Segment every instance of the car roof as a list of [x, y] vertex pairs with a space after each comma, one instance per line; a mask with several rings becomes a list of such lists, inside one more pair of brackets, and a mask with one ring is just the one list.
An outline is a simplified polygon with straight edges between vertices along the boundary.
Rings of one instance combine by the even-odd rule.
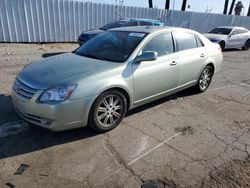
[[164, 23], [158, 20], [150, 19], [136, 18], [130, 18], [131, 19], [116, 20], [119, 21], [123, 21], [127, 22], [136, 21], [144, 21], [156, 23]]
[[234, 29], [247, 29], [243, 27], [233, 26], [220, 26], [216, 28], [221, 28]]
[[163, 26], [133, 26], [131, 27], [122, 27], [111, 29], [109, 30], [112, 31], [123, 31], [136, 32], [151, 33], [159, 31], [165, 31], [163, 30], [167, 31], [167, 30], [171, 31], [176, 30], [189, 31], [194, 32], [194, 31], [187, 29], [175, 27]]

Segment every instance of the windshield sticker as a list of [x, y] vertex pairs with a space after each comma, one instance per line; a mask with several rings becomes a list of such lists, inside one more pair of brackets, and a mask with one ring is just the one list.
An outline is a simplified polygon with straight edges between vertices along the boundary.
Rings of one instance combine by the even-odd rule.
[[127, 36], [138, 37], [140, 37], [141, 38], [145, 36], [145, 33], [131, 33]]

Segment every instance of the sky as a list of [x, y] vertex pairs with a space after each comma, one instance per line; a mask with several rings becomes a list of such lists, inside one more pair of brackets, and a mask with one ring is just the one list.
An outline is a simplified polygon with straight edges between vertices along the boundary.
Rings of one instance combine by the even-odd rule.
[[[221, 13], [223, 12], [224, 4], [225, 0], [187, 0], [187, 5], [190, 5], [190, 9], [187, 9], [188, 11], [205, 12], [207, 11], [213, 13]], [[148, 5], [148, 0], [124, 0], [124, 5], [129, 6], [147, 7]], [[181, 9], [182, 1], [183, 0], [170, 0], [170, 5], [171, 9], [179, 10]], [[165, 6], [165, 0], [153, 0], [153, 6], [159, 8], [164, 8]], [[116, 0], [83, 0], [81, 1], [85, 1], [97, 3], [103, 3], [114, 4]], [[247, 13], [250, 0], [241, 0], [245, 8], [243, 8], [244, 15], [248, 14]], [[230, 7], [231, 3], [232, 0], [229, 0], [228, 12]], [[237, 3], [238, 0], [236, 0]]]

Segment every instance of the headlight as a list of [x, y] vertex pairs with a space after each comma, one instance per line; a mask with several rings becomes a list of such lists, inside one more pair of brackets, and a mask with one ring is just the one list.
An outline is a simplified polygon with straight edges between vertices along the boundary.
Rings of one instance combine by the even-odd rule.
[[76, 86], [77, 85], [71, 85], [67, 86], [62, 86], [49, 89], [42, 93], [40, 97], [39, 98], [39, 102], [58, 102], [67, 100], [71, 95], [74, 90], [75, 90]]

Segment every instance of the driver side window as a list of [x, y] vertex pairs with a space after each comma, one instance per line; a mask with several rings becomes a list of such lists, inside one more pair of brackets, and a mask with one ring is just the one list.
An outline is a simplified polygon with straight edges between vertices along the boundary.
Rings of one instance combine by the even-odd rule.
[[158, 57], [170, 54], [174, 52], [173, 41], [171, 33], [163, 33], [165, 34], [160, 34], [154, 37], [146, 44], [142, 50], [142, 53], [149, 51], [153, 51], [158, 53]]

